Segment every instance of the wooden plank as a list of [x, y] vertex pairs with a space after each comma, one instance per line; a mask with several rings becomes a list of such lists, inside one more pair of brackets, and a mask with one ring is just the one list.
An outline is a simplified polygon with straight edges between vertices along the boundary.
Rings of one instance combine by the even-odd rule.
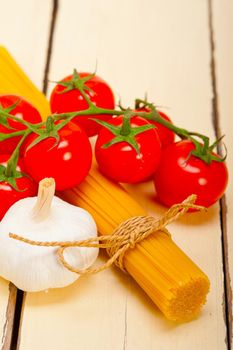
[[233, 59], [232, 36], [233, 28], [233, 3], [229, 0], [218, 1], [214, 0], [212, 8], [213, 24], [213, 32], [215, 44], [214, 58], [216, 78], [216, 107], [217, 117], [219, 121], [219, 133], [226, 134], [224, 141], [228, 149], [228, 155], [227, 162], [229, 169], [229, 184], [223, 205], [223, 224], [225, 244], [226, 264], [225, 262], [226, 276], [226, 283], [228, 304], [226, 310], [229, 323], [229, 341], [232, 345], [232, 321], [233, 317], [232, 304], [233, 274], [233, 238], [231, 233], [233, 224], [233, 219], [232, 215], [233, 209], [233, 200], [232, 196], [233, 190], [233, 183], [231, 175], [233, 171], [233, 141], [232, 137], [233, 131], [232, 115], [233, 105], [233, 95], [232, 91], [233, 83], [232, 65]]
[[[42, 88], [44, 66], [46, 58], [47, 41], [48, 35], [51, 6], [51, 1], [45, 1], [41, 2], [28, 0], [23, 0], [19, 2], [1, 2], [1, 9], [0, 34], [0, 44], [6, 47], [17, 59], [19, 63], [39, 88]], [[2, 279], [0, 281], [0, 348], [6, 350], [10, 349], [11, 340], [16, 298], [16, 289], [13, 285]]]
[[[68, 2], [63, 0], [60, 4], [60, 11], [56, 31], [50, 76], [50, 80], [58, 80], [71, 72], [74, 66], [81, 71], [93, 71], [98, 58], [98, 74], [107, 80], [121, 96], [125, 105], [132, 103], [135, 97], [144, 96], [145, 90], [157, 104], [171, 107], [168, 112], [176, 124], [214, 136], [211, 118], [211, 79], [209, 65], [210, 57], [207, 1], [199, 0], [188, 2], [184, 0], [171, 1], [167, 0], [124, 1], [120, 0], [112, 2], [88, 0], [82, 3], [72, 0]], [[221, 233], [218, 214], [220, 205], [216, 204], [206, 214], [195, 213], [172, 225], [171, 230], [176, 241], [200, 266], [209, 275], [211, 282], [211, 291], [206, 305], [199, 319], [186, 324], [174, 325], [166, 321], [151, 302], [131, 279], [123, 275], [114, 268], [95, 276], [81, 278], [78, 282], [65, 289], [26, 295], [21, 326], [19, 349], [25, 350], [34, 349], [107, 349], [120, 350], [157, 349], [166, 350], [170, 348], [178, 350], [189, 349], [226, 349], [226, 331], [222, 306], [224, 296], [222, 266]], [[164, 208], [156, 203], [153, 197], [153, 184], [149, 183], [128, 188], [155, 215], [164, 212]]]
[[16, 287], [6, 281], [2, 279], [0, 279], [0, 325], [1, 345], [1, 349], [5, 350], [10, 348], [12, 333], [14, 317], [17, 290]]

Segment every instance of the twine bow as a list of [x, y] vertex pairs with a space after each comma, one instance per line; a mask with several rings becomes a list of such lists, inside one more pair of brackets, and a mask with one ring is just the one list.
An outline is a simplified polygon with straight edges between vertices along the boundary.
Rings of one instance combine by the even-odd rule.
[[[157, 219], [151, 216], [135, 216], [123, 222], [109, 235], [104, 235], [91, 238], [85, 240], [73, 241], [54, 241], [50, 242], [44, 241], [45, 242], [31, 240], [12, 233], [9, 233], [10, 238], [35, 246], [52, 247], [58, 247], [57, 254], [58, 258], [62, 265], [70, 271], [79, 274], [94, 274], [104, 270], [111, 266], [114, 262], [122, 271], [126, 272], [123, 261], [125, 253], [130, 249], [132, 249], [139, 243], [155, 232], [161, 230], [169, 234], [169, 233], [166, 229], [166, 225], [176, 220], [183, 215], [190, 209], [201, 210], [205, 209], [204, 207], [194, 204], [196, 199], [196, 195], [191, 195], [181, 203], [172, 206], [161, 218]], [[92, 267], [82, 270], [71, 266], [65, 259], [64, 254], [64, 250], [71, 247], [105, 248], [110, 258], [102, 266]]]

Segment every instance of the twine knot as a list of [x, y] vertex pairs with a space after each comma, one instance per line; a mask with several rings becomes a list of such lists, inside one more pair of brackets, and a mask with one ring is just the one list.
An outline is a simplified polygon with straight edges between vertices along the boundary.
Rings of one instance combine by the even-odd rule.
[[[190, 209], [201, 210], [205, 209], [204, 207], [194, 204], [196, 199], [196, 195], [191, 195], [181, 203], [172, 206], [161, 218], [157, 219], [151, 216], [135, 216], [123, 222], [109, 235], [104, 235], [78, 241], [66, 241], [44, 242], [36, 241], [25, 238], [9, 232], [9, 236], [14, 239], [31, 245], [47, 247], [58, 247], [57, 254], [59, 260], [63, 266], [72, 272], [80, 274], [93, 274], [104, 270], [111, 266], [114, 262], [122, 271], [127, 272], [124, 267], [124, 257], [126, 252], [130, 249], [134, 249], [136, 245], [149, 236], [159, 231], [163, 231], [169, 235], [169, 233], [166, 228], [166, 225], [176, 220]], [[64, 259], [64, 250], [71, 247], [80, 247], [101, 248], [105, 248], [110, 258], [102, 266], [92, 267], [82, 270], [72, 266]]]

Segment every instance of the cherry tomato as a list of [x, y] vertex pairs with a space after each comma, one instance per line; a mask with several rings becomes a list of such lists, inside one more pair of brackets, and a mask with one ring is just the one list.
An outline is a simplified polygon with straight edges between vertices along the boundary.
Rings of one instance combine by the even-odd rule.
[[[102, 127], [98, 135], [95, 148], [95, 153], [97, 162], [102, 173], [114, 181], [126, 183], [135, 183], [143, 181], [149, 178], [154, 173], [158, 166], [160, 160], [161, 150], [161, 144], [157, 133], [155, 129], [149, 129], [135, 136], [135, 138], [140, 150], [140, 154], [137, 154], [136, 150], [130, 144], [125, 141], [114, 144], [107, 148], [103, 148], [102, 146], [112, 140], [116, 136], [110, 131], [106, 127]], [[131, 128], [135, 128], [141, 126], [150, 124], [145, 119], [138, 117], [133, 117], [130, 121]], [[120, 116], [111, 120], [110, 124], [118, 126], [122, 126], [122, 117]]]
[[[39, 123], [42, 121], [41, 117], [38, 111], [28, 102], [20, 96], [12, 95], [0, 95], [0, 104], [4, 109], [10, 107], [19, 101], [20, 101], [16, 106], [9, 114], [17, 117], [21, 119], [34, 124]], [[20, 140], [21, 136], [17, 136], [0, 142], [0, 153], [11, 154], [14, 150]], [[8, 122], [11, 129], [7, 128], [7, 126], [0, 124], [0, 133], [8, 134], [11, 133], [23, 130], [26, 128], [22, 123], [12, 120], [8, 118]]]
[[38, 136], [32, 132], [26, 140], [24, 146], [24, 156], [23, 156], [26, 172], [37, 182], [46, 177], [53, 177], [56, 182], [56, 190], [63, 190], [68, 189], [77, 185], [86, 177], [90, 168], [92, 159], [92, 152], [90, 142], [85, 132], [77, 125], [71, 122], [70, 122], [58, 131], [60, 139], [57, 145], [55, 147], [55, 139], [51, 137], [44, 139], [29, 149], [28, 148], [37, 137]]
[[[50, 103], [51, 109], [53, 113], [61, 113], [79, 111], [88, 109], [88, 104], [80, 93], [77, 89], [62, 93], [66, 88], [58, 83], [52, 92], [50, 99]], [[112, 91], [108, 84], [98, 76], [94, 76], [84, 84], [91, 90], [85, 90], [85, 92], [96, 106], [101, 107], [108, 109], [114, 109], [115, 107], [114, 96]], [[80, 125], [85, 131], [89, 137], [97, 134], [101, 126], [89, 119], [94, 117], [106, 121], [111, 119], [113, 117], [110, 115], [92, 115], [90, 116], [81, 116], [73, 119], [72, 121]], [[91, 73], [79, 73], [80, 78], [83, 78], [89, 75]], [[72, 74], [61, 81], [66, 82], [72, 79]]]
[[160, 164], [155, 174], [154, 180], [158, 198], [162, 203], [169, 207], [174, 204], [182, 201], [190, 195], [195, 193], [197, 196], [196, 204], [202, 205], [208, 207], [215, 203], [223, 194], [227, 185], [228, 177], [228, 172], [225, 163], [223, 162], [212, 161], [211, 164], [207, 164], [202, 160], [192, 155], [190, 157], [190, 152], [195, 148], [194, 144], [188, 139], [172, 144], [163, 151]]
[[[156, 130], [159, 136], [161, 143], [161, 145], [162, 149], [163, 149], [174, 142], [175, 136], [174, 132], [161, 124], [160, 123], [149, 120], [148, 120], [150, 123], [155, 125], [156, 126]], [[171, 119], [164, 113], [160, 111], [158, 111], [158, 112], [162, 118], [172, 123]], [[149, 109], [144, 107], [144, 108], [137, 109], [137, 111], [142, 111], [149, 112]]]
[[[38, 186], [32, 179], [26, 176], [22, 176], [24, 177], [16, 178], [16, 185], [20, 191], [18, 191], [11, 186], [7, 181], [0, 181], [0, 220], [1, 220], [9, 208], [16, 202], [21, 199], [28, 197], [35, 196], [37, 193]], [[6, 166], [7, 162], [11, 155], [0, 154], [0, 164]], [[17, 167], [17, 171], [25, 172], [23, 161], [19, 159]]]

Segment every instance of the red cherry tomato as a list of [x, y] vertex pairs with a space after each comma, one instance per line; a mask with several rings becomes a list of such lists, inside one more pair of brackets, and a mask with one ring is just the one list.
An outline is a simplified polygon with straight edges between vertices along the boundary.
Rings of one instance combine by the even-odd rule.
[[[88, 105], [81, 94], [77, 89], [62, 93], [65, 89], [65, 87], [61, 85], [57, 84], [53, 90], [50, 99], [50, 103], [51, 109], [53, 113], [62, 113], [69, 112], [80, 111], [88, 109]], [[114, 96], [112, 91], [108, 84], [98, 76], [94, 76], [94, 77], [87, 81], [84, 85], [91, 89], [91, 91], [85, 90], [85, 92], [96, 106], [108, 109], [114, 109], [115, 107]], [[113, 117], [110, 115], [92, 115], [90, 116], [81, 116], [73, 119], [72, 121], [80, 125], [85, 131], [89, 137], [97, 134], [101, 126], [89, 119], [94, 117], [106, 121], [111, 119]], [[79, 77], [83, 78], [89, 75], [91, 73], [79, 73]], [[72, 74], [61, 81], [65, 82], [71, 80]]]
[[195, 193], [197, 196], [196, 204], [202, 205], [208, 207], [216, 202], [223, 194], [227, 185], [228, 177], [228, 172], [225, 163], [213, 161], [209, 165], [202, 160], [192, 155], [189, 157], [190, 153], [195, 147], [191, 141], [185, 140], [170, 145], [163, 151], [160, 164], [155, 175], [154, 180], [158, 198], [162, 203], [169, 207], [174, 204], [182, 201], [190, 195]]
[[[20, 191], [18, 191], [11, 186], [7, 181], [0, 181], [0, 220], [1, 220], [9, 208], [16, 202], [21, 199], [28, 197], [34, 196], [37, 194], [37, 190], [38, 186], [32, 179], [26, 176], [24, 176], [16, 179], [16, 185]], [[0, 164], [6, 166], [7, 162], [11, 155], [0, 154]], [[17, 167], [17, 171], [25, 172], [23, 161], [19, 159]]]
[[[175, 139], [175, 135], [173, 131], [167, 128], [161, 124], [160, 123], [149, 120], [148, 120], [150, 123], [155, 125], [156, 126], [156, 130], [159, 136], [161, 143], [161, 145], [162, 149], [163, 149], [168, 146], [168, 145], [173, 143]], [[160, 111], [158, 111], [158, 112], [162, 118], [172, 123], [171, 119], [164, 113]], [[137, 109], [137, 111], [142, 111], [149, 112], [149, 109], [144, 107], [144, 108]]]
[[[21, 119], [34, 124], [39, 123], [42, 121], [41, 117], [38, 111], [28, 102], [20, 96], [12, 95], [0, 95], [0, 104], [4, 109], [10, 107], [19, 101], [21, 101], [17, 105], [9, 114], [17, 117]], [[22, 136], [18, 136], [0, 142], [0, 153], [11, 154], [14, 150]], [[8, 134], [11, 133], [23, 130], [26, 128], [22, 123], [8, 119], [9, 126], [13, 129], [10, 129], [0, 123], [0, 133]]]
[[[140, 154], [137, 154], [136, 150], [128, 143], [124, 141], [114, 144], [107, 148], [103, 148], [102, 146], [113, 139], [115, 135], [105, 127], [102, 127], [98, 135], [95, 148], [95, 153], [97, 162], [102, 173], [114, 181], [126, 183], [135, 183], [143, 181], [149, 178], [154, 173], [158, 166], [160, 160], [161, 150], [161, 144], [157, 133], [155, 129], [151, 129], [143, 132], [135, 136], [135, 138], [140, 150]], [[145, 119], [138, 117], [133, 117], [130, 121], [131, 128], [133, 128], [149, 124]], [[122, 126], [122, 116], [111, 119], [110, 125]]]
[[58, 131], [60, 138], [58, 144], [54, 147], [55, 139], [50, 137], [43, 140], [27, 150], [30, 145], [37, 137], [37, 135], [33, 133], [26, 139], [24, 146], [24, 156], [23, 156], [26, 172], [37, 182], [46, 177], [53, 177], [56, 182], [56, 190], [63, 190], [68, 189], [77, 185], [86, 177], [90, 168], [92, 159], [92, 152], [90, 142], [85, 132], [77, 125], [71, 122], [70, 122]]

